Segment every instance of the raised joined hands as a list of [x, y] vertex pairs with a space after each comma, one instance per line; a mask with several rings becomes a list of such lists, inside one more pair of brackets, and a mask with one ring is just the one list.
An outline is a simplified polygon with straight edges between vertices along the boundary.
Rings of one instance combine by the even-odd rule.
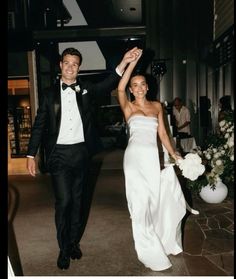
[[137, 48], [139, 47], [135, 47], [125, 53], [123, 57], [121, 62], [120, 63], [117, 67], [120, 73], [123, 73], [125, 70], [128, 64], [132, 63], [137, 63], [142, 54], [142, 49]]
[[138, 60], [141, 57], [142, 53], [142, 49], [137, 48], [139, 47], [134, 47], [134, 48], [125, 53], [124, 57], [123, 58], [124, 60], [127, 64]]

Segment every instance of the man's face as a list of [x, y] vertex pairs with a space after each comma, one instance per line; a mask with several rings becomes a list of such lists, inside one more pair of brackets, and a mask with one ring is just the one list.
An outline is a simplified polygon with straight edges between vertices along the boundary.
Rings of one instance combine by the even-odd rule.
[[69, 55], [69, 54], [64, 56], [63, 61], [60, 62], [61, 73], [62, 75], [62, 80], [67, 83], [73, 83], [76, 79], [77, 75], [79, 71], [80, 59], [78, 56], [74, 55]]
[[179, 100], [175, 100], [174, 105], [175, 109], [176, 108], [179, 112], [182, 106], [181, 102]]

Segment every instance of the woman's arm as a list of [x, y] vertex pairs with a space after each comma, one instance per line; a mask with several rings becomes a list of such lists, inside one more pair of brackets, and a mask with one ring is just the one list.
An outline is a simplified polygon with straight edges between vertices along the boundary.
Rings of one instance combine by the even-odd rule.
[[129, 64], [124, 73], [118, 85], [118, 100], [122, 110], [124, 114], [126, 119], [128, 119], [130, 114], [131, 114], [131, 109], [129, 105], [130, 102], [127, 97], [126, 92], [126, 87], [128, 83], [132, 73], [138, 61], [142, 54], [142, 50], [138, 49], [137, 50], [137, 51], [132, 53], [133, 57], [133, 61], [129, 63]]
[[168, 135], [165, 128], [163, 116], [163, 111], [162, 107], [160, 103], [156, 103], [157, 108], [159, 112], [158, 115], [158, 132], [160, 139], [162, 143], [165, 147], [171, 156], [174, 160], [177, 160], [181, 158], [182, 157], [178, 155], [174, 149], [171, 143]]

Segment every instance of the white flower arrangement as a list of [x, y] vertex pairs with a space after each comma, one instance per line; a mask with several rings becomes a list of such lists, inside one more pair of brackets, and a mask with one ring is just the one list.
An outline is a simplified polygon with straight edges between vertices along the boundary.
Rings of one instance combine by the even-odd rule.
[[[234, 184], [234, 123], [228, 119], [226, 119], [219, 122], [219, 133], [208, 136], [205, 149], [203, 151], [198, 147], [196, 150], [196, 154], [199, 158], [195, 157], [195, 159], [192, 159], [193, 154], [187, 154], [186, 157], [189, 155], [191, 159], [185, 160], [179, 164], [179, 167], [182, 171], [183, 176], [187, 178], [187, 187], [195, 191], [200, 191], [202, 187], [203, 187], [209, 184], [214, 191], [215, 185], [217, 181], [222, 180], [223, 183], [229, 186]], [[198, 175], [196, 161], [198, 165], [200, 157], [202, 163], [205, 167], [205, 171]], [[199, 174], [203, 169], [199, 167]]]
[[195, 181], [199, 176], [203, 174], [205, 170], [205, 166], [202, 164], [202, 160], [200, 156], [196, 153], [189, 153], [183, 158], [185, 159], [180, 159], [177, 161], [177, 165], [182, 172], [182, 175], [186, 178], [192, 180], [190, 181]]

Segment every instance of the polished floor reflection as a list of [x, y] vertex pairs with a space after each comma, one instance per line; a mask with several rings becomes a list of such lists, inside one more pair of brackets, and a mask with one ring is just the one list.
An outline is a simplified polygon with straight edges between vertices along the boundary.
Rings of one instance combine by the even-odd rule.
[[[133, 243], [131, 225], [125, 195], [124, 178], [122, 168], [123, 150], [113, 150], [101, 154], [95, 158], [93, 170], [91, 174], [96, 185], [89, 221], [81, 245], [83, 256], [79, 261], [71, 261], [70, 269], [62, 271], [57, 268], [56, 261], [58, 254], [58, 250], [55, 236], [54, 213], [54, 201], [49, 175], [40, 175], [35, 179], [25, 175], [9, 177], [9, 188], [11, 188], [11, 195], [15, 195], [16, 211], [14, 215], [12, 230], [9, 230], [9, 244], [11, 248], [9, 252], [16, 272], [20, 272], [20, 264], [25, 276], [234, 276], [233, 260], [234, 256], [234, 209], [233, 195], [231, 191], [225, 201], [219, 204], [207, 204], [195, 195], [190, 202], [194, 208], [200, 211], [200, 215], [186, 215], [183, 225], [184, 229], [183, 242], [184, 252], [176, 256], [169, 256], [173, 265], [170, 269], [160, 272], [155, 272], [143, 266], [137, 259]], [[19, 253], [17, 256], [17, 248]]]

